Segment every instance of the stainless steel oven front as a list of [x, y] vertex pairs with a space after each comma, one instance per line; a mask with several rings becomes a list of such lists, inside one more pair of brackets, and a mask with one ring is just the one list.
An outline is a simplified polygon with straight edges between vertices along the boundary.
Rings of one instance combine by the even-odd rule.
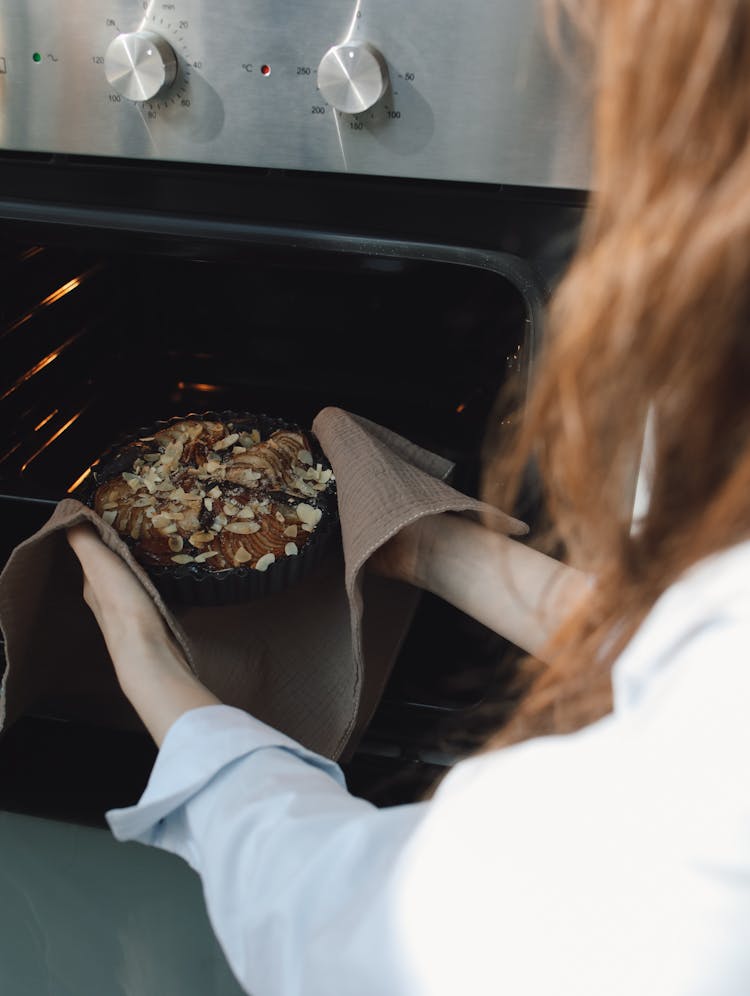
[[552, 55], [541, 24], [541, 6], [532, 0], [465, 0], [461, 3], [429, 0], [227, 0], [209, 4], [199, 0], [5, 0], [0, 19], [0, 146], [7, 149], [290, 169], [315, 170], [559, 188], [585, 187], [587, 175], [586, 118], [579, 95]]

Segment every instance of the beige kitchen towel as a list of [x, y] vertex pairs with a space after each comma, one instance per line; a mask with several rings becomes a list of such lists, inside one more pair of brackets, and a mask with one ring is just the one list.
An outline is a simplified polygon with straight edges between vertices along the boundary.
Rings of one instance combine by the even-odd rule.
[[7, 666], [0, 692], [0, 728], [30, 710], [111, 726], [138, 727], [139, 720], [118, 688], [104, 642], [82, 596], [81, 570], [65, 539], [66, 528], [89, 520], [108, 547], [121, 557], [143, 584], [196, 674], [221, 700], [246, 710], [324, 755], [337, 758], [353, 747], [377, 705], [412, 616], [418, 594], [408, 586], [365, 573], [366, 560], [402, 527], [422, 517], [448, 511], [481, 514], [493, 518], [497, 529], [513, 536], [526, 532], [524, 524], [452, 489], [444, 480], [452, 467], [448, 461], [369, 421], [336, 408], [323, 409], [312, 426], [336, 473], [343, 550], [332, 554], [317, 572], [285, 591], [260, 600], [224, 607], [167, 606], [118, 534], [87, 507], [69, 498], [60, 503], [46, 526], [15, 549], [0, 577], [0, 622], [6, 645]]

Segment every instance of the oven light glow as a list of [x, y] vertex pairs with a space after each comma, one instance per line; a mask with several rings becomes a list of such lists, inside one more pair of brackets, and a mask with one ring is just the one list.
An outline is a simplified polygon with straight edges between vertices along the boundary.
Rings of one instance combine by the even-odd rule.
[[89, 477], [92, 472], [92, 467], [88, 467], [76, 480], [71, 486], [67, 488], [67, 493], [70, 494], [72, 493]]
[[81, 282], [81, 278], [73, 278], [40, 302], [40, 307], [53, 304], [80, 286]]
[[48, 366], [59, 357], [60, 350], [56, 350], [45, 357], [24, 374], [0, 397], [0, 401], [4, 400], [13, 393], [24, 383], [25, 383], [42, 370]]
[[80, 286], [87, 278], [99, 270], [103, 264], [98, 264], [89, 270], [77, 277], [70, 280], [42, 300], [29, 311], [18, 319], [1, 333], [4, 335], [14, 332], [23, 325], [32, 320], [40, 309], [52, 305]]
[[182, 391], [194, 391], [204, 393], [209, 393], [218, 392], [222, 390], [221, 386], [212, 384], [202, 383], [187, 383], [181, 380], [177, 385], [178, 389]]
[[38, 362], [13, 383], [0, 397], [0, 401], [4, 400], [12, 394], [20, 387], [56, 360], [61, 354], [66, 349], [80, 337], [80, 332], [73, 335], [56, 349]]
[[20, 472], [24, 473], [32, 462], [71, 426], [72, 426], [83, 413], [84, 408], [72, 417], [45, 442], [20, 468]]
[[271, 71], [271, 67], [267, 64], [263, 64], [260, 69], [262, 75], [266, 77], [270, 75]]
[[0, 463], [2, 463], [11, 457], [22, 445], [22, 441], [18, 441], [7, 451], [0, 456]]
[[45, 425], [58, 413], [59, 409], [56, 408], [34, 428], [35, 433]]
[[456, 412], [460, 414], [464, 411], [466, 407], [465, 403], [460, 403], [456, 409]]

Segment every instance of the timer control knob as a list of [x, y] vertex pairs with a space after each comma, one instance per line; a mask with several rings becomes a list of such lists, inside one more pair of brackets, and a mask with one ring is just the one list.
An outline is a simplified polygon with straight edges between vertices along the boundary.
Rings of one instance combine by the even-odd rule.
[[388, 86], [388, 74], [385, 60], [378, 50], [366, 42], [336, 44], [328, 50], [321, 61], [317, 78], [319, 90], [326, 101], [339, 111], [352, 114], [359, 113], [371, 108], [383, 96]]
[[114, 90], [129, 100], [138, 102], [151, 100], [173, 83], [177, 73], [177, 58], [171, 46], [157, 33], [145, 30], [118, 35], [109, 46], [103, 58], [106, 78]]

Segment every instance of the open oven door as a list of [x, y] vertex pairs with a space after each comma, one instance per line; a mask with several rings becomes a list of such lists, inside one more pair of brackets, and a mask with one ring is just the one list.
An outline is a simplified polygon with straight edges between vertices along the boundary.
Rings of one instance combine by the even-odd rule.
[[0, 935], [3, 947], [0, 962], [0, 991], [7, 996], [105, 996], [240, 996], [242, 990], [234, 979], [209, 926], [197, 876], [179, 858], [136, 845], [116, 843], [107, 831], [0, 811]]

